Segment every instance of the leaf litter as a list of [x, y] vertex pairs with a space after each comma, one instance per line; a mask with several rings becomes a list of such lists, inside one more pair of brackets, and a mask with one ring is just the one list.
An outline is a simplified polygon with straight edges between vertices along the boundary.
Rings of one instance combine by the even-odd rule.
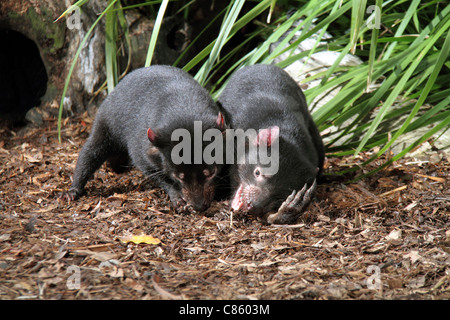
[[[69, 188], [78, 153], [88, 135], [85, 116], [66, 121], [63, 144], [57, 143], [56, 122], [50, 118], [43, 128], [24, 127], [19, 133], [0, 128], [0, 299], [450, 299], [450, 229], [449, 154], [442, 150], [422, 159], [403, 159], [372, 176], [355, 183], [344, 184], [354, 178], [353, 174], [337, 176], [318, 186], [315, 197], [305, 213], [295, 225], [265, 225], [256, 219], [242, 214], [230, 215], [226, 201], [216, 203], [205, 213], [177, 214], [172, 211], [167, 195], [136, 170], [117, 176], [104, 165], [86, 187], [87, 194], [80, 199], [69, 203], [58, 200], [58, 193]], [[369, 157], [371, 153], [362, 153], [356, 158], [328, 158], [325, 173], [334, 174]], [[67, 284], [73, 267], [79, 268], [80, 286], [76, 289]], [[374, 275], [367, 270], [377, 269], [380, 286], [375, 289], [369, 283]], [[380, 158], [364, 171], [381, 165], [385, 159]]]

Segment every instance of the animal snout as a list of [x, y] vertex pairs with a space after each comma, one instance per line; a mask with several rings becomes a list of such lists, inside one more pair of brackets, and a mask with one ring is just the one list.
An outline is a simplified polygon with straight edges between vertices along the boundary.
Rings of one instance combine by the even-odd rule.
[[205, 211], [207, 208], [208, 210], [209, 204], [206, 203], [206, 201], [204, 201], [200, 203], [194, 203], [192, 206], [195, 211], [200, 212]]
[[210, 204], [210, 201], [202, 195], [194, 194], [191, 193], [184, 197], [183, 197], [186, 201], [192, 208], [193, 209], [198, 212], [202, 212], [209, 208]]
[[214, 197], [214, 185], [205, 185], [207, 186], [197, 187], [199, 186], [188, 188], [186, 187], [182, 189], [183, 197], [194, 210], [198, 212], [203, 212], [209, 208]]

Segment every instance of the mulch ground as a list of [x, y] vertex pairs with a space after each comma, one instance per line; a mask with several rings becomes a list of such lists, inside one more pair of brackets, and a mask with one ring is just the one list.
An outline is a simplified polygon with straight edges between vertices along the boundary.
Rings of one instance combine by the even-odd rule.
[[[230, 215], [226, 202], [215, 203], [205, 214], [177, 214], [172, 211], [167, 196], [136, 169], [118, 176], [104, 165], [87, 185], [87, 194], [78, 201], [67, 203], [58, 199], [58, 193], [68, 188], [80, 148], [86, 139], [92, 122], [87, 116], [65, 121], [62, 144], [57, 141], [56, 122], [48, 119], [44, 128], [24, 128], [16, 132], [0, 128], [0, 299], [362, 299], [450, 299], [450, 228], [449, 153], [435, 152], [424, 159], [403, 159], [372, 176], [354, 183], [347, 183], [353, 174], [319, 185], [315, 197], [304, 216], [295, 225], [279, 226], [264, 225], [256, 219], [242, 214]], [[367, 159], [368, 153], [355, 158], [330, 158], [325, 172], [334, 173]], [[149, 243], [126, 242], [137, 235], [151, 236]], [[359, 169], [357, 173], [374, 168], [385, 160], [381, 159], [367, 168]]]

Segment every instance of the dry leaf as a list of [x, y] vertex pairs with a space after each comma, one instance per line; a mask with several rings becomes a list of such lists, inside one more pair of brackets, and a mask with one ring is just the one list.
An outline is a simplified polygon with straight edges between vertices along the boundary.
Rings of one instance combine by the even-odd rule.
[[0, 242], [5, 241], [6, 241], [10, 240], [11, 236], [11, 234], [8, 233], [0, 235]]
[[[116, 176], [106, 165], [100, 168], [86, 187], [86, 196], [70, 202], [55, 200], [60, 192], [69, 189], [78, 155], [92, 125], [86, 121], [87, 129], [78, 117], [65, 118], [62, 143], [57, 142], [56, 125], [52, 116], [38, 132], [22, 128], [17, 134], [12, 129], [0, 129], [0, 294], [3, 299], [396, 299], [446, 300], [449, 296], [450, 220], [448, 214], [450, 192], [447, 186], [450, 176], [450, 154], [435, 163], [400, 158], [387, 169], [361, 179], [361, 184], [343, 185], [355, 176], [376, 168], [388, 159], [383, 156], [362, 168], [355, 167], [373, 156], [373, 150], [355, 156], [330, 158], [325, 172], [332, 175], [353, 166], [359, 173], [344, 174], [317, 186], [312, 202], [296, 225], [270, 226], [261, 223], [255, 216], [234, 212], [231, 229], [227, 201], [215, 202], [205, 213], [175, 214], [167, 194], [137, 169]], [[129, 235], [122, 240], [134, 240], [132, 235], [164, 237], [164, 244], [124, 244], [117, 237]], [[381, 279], [381, 290], [367, 289], [368, 280]], [[370, 274], [367, 266], [381, 266]], [[141, 243], [142, 238], [134, 237], [135, 242]], [[26, 233], [24, 226], [31, 221]]]
[[136, 281], [130, 278], [126, 278], [124, 282], [125, 282], [126, 285], [139, 292], [143, 292], [145, 288], [140, 284]]
[[111, 202], [119, 200], [124, 202], [125, 201], [129, 198], [128, 197], [126, 194], [122, 194], [114, 193], [114, 194], [106, 199], [107, 201]]
[[410, 258], [412, 264], [413, 264], [417, 261], [423, 258], [418, 254], [418, 251], [414, 250], [412, 250], [409, 254], [402, 256], [405, 258]]
[[124, 243], [127, 243], [132, 242], [136, 244], [144, 243], [149, 244], [159, 244], [161, 243], [160, 239], [147, 235], [132, 235], [128, 236], [124, 236], [119, 238], [120, 241]]
[[115, 278], [123, 278], [124, 274], [123, 269], [121, 268], [114, 267], [112, 268], [111, 268], [110, 272], [106, 273], [107, 275], [112, 277]]
[[377, 180], [379, 187], [384, 188], [393, 188], [397, 187], [397, 183], [390, 178], [386, 177], [382, 177]]
[[28, 162], [33, 163], [39, 163], [41, 162], [43, 157], [42, 153], [38, 153], [37, 155], [30, 155], [26, 154], [24, 155]]
[[389, 287], [389, 288], [393, 289], [400, 288], [403, 286], [403, 283], [402, 279], [401, 279], [395, 278], [397, 279], [389, 279], [388, 278], [387, 283]]
[[406, 286], [410, 288], [415, 289], [423, 287], [425, 284], [425, 275], [423, 275], [411, 280]]
[[154, 276], [152, 278], [152, 283], [155, 290], [163, 297], [167, 299], [174, 300], [179, 300], [183, 299], [183, 296], [179, 295], [175, 295], [169, 292], [160, 286], [158, 282], [159, 278], [160, 277]]
[[89, 250], [82, 249], [80, 250], [73, 250], [72, 253], [75, 254], [85, 256], [89, 256], [98, 261], [107, 261], [113, 259], [114, 259], [118, 256], [114, 253], [108, 252], [97, 252]]
[[197, 254], [203, 251], [205, 251], [205, 249], [200, 247], [186, 247], [183, 249], [190, 251], [195, 254]]
[[388, 236], [384, 237], [388, 240], [401, 240], [402, 234], [402, 230], [396, 229], [395, 229], [391, 231]]

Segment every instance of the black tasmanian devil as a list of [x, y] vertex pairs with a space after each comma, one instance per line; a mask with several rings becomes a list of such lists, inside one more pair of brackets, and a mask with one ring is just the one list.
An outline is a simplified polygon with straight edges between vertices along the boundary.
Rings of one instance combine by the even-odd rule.
[[[219, 129], [218, 132], [225, 130], [224, 119], [217, 106], [207, 92], [187, 73], [175, 67], [157, 65], [146, 68], [137, 69], [126, 76], [109, 95], [99, 108], [89, 137], [78, 157], [71, 188], [62, 196], [70, 200], [74, 200], [84, 193], [85, 184], [106, 160], [115, 172], [123, 172], [131, 163], [152, 179], [167, 192], [174, 206], [177, 210], [189, 205], [197, 211], [204, 211], [209, 207], [214, 196], [215, 178], [222, 167], [217, 164], [207, 164], [202, 160], [194, 160], [194, 151], [187, 161], [172, 160], [172, 150], [179, 143], [172, 140], [172, 133], [177, 129], [184, 129], [194, 137], [194, 129], [198, 130], [200, 124], [202, 132], [210, 128]], [[204, 148], [204, 143], [200, 142], [200, 147]], [[178, 153], [190, 151], [184, 150]], [[186, 160], [186, 154], [182, 158]]]
[[[261, 217], [268, 223], [282, 224], [295, 222], [309, 202], [316, 187], [316, 177], [322, 168], [324, 159], [324, 148], [320, 134], [308, 110], [305, 98], [300, 88], [288, 74], [278, 67], [269, 65], [253, 65], [239, 70], [231, 77], [219, 100], [224, 110], [225, 116], [234, 130], [242, 129], [248, 138], [244, 153], [245, 159], [237, 160], [239, 164], [231, 166], [230, 172], [234, 193], [231, 205], [234, 210], [242, 210]], [[256, 132], [253, 137], [248, 133], [250, 129]], [[262, 153], [265, 149], [266, 157], [262, 159]]]

